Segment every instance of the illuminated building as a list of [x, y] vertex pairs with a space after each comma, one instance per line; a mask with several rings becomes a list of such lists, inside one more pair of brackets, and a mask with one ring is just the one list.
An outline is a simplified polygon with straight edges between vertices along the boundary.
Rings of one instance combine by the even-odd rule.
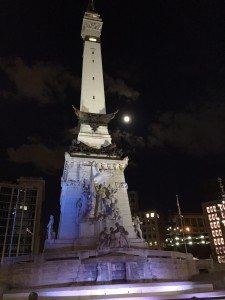
[[225, 246], [224, 242], [225, 238], [225, 202], [223, 203], [218, 203], [218, 201], [214, 201], [210, 202], [207, 202], [202, 204], [204, 213], [206, 217], [207, 223], [207, 228], [209, 233], [210, 243], [213, 253], [214, 256], [219, 263], [225, 263]]
[[148, 211], [143, 211], [136, 213], [139, 217], [142, 224], [141, 223], [141, 228], [143, 237], [146, 241], [148, 244], [149, 248], [154, 249], [163, 249], [164, 245], [164, 237], [165, 235], [162, 217], [157, 211], [153, 210], [146, 210]]
[[17, 180], [17, 184], [4, 182], [0, 183], [0, 251], [2, 259], [7, 256], [16, 256], [39, 252], [40, 234], [40, 221], [42, 201], [44, 200], [44, 191], [45, 183], [43, 179], [37, 178], [22, 177]]
[[197, 257], [202, 257], [206, 258], [210, 256], [209, 237], [204, 216], [202, 213], [182, 213], [183, 227], [182, 229], [180, 217], [178, 213], [169, 215], [167, 224], [166, 228], [166, 232], [165, 247], [170, 250], [172, 249], [180, 251], [185, 251], [184, 246], [186, 242], [187, 251], [194, 254]]
[[207, 202], [202, 204], [203, 210], [205, 217], [210, 239], [210, 243], [214, 258], [218, 261], [219, 264], [224, 264], [225, 262], [225, 193], [223, 184], [221, 178], [218, 178], [218, 181], [220, 189], [220, 195], [218, 200], [216, 201]]

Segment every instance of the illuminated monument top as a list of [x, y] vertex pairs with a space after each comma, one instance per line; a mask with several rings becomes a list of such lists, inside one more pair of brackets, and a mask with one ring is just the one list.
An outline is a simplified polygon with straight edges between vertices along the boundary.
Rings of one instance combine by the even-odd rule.
[[84, 42], [82, 78], [80, 110], [74, 107], [75, 114], [79, 121], [79, 132], [77, 137], [73, 140], [69, 151], [65, 153], [65, 164], [61, 183], [62, 187], [60, 202], [61, 209], [58, 238], [53, 241], [48, 238], [46, 244], [46, 248], [56, 248], [60, 247], [74, 249], [88, 248], [101, 250], [115, 248], [126, 248], [132, 246], [141, 247], [145, 247], [146, 243], [141, 237], [139, 224], [133, 225], [129, 204], [127, 192], [127, 185], [125, 181], [124, 172], [128, 162], [128, 158], [122, 158], [115, 144], [112, 144], [111, 137], [108, 131], [108, 124], [116, 113], [106, 114], [106, 111], [100, 39], [103, 22], [99, 14], [95, 11], [93, 1], [90, 1], [88, 8], [84, 15], [81, 33], [82, 38]]

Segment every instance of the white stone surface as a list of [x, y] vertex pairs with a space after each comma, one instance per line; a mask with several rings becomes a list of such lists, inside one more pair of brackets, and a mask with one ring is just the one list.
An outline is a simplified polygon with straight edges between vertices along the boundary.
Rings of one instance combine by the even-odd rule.
[[175, 252], [143, 249], [118, 249], [115, 251], [98, 251], [94, 250], [78, 251], [60, 251], [51, 253], [47, 253], [37, 256], [27, 256], [11, 258], [7, 259], [0, 269], [0, 286], [4, 286], [4, 284], [22, 289], [28, 288], [32, 287], [32, 291], [37, 287], [44, 287], [50, 285], [54, 287], [64, 284], [68, 286], [72, 284], [78, 284], [82, 285], [82, 282], [95, 282], [97, 280], [106, 284], [110, 284], [115, 280], [127, 280], [128, 282], [148, 280], [187, 280], [197, 273], [195, 263], [191, 254], [187, 254]]
[[106, 114], [105, 105], [105, 98], [103, 78], [102, 64], [101, 51], [101, 47], [100, 43], [96, 42], [84, 41], [83, 63], [82, 76], [81, 97], [80, 110], [85, 112], [102, 114]]
[[[177, 282], [157, 283], [142, 283], [106, 285], [91, 286], [79, 287], [55, 288], [51, 288], [37, 289], [36, 291], [41, 299], [79, 299], [102, 299], [135, 299], [158, 299], [173, 299], [170, 297], [175, 297], [177, 299], [181, 299], [180, 296], [186, 299], [185, 294], [189, 299], [190, 293], [201, 293], [204, 291], [205, 296], [207, 295], [206, 292], [210, 292], [210, 296], [218, 296], [222, 294], [213, 293], [213, 285], [205, 283], [204, 284], [192, 282], [183, 282], [175, 281]], [[10, 300], [15, 299], [21, 299], [19, 300], [27, 299], [29, 294], [28, 291], [18, 291], [17, 293], [15, 292], [10, 293], [10, 292], [4, 294], [4, 299]], [[225, 295], [224, 291], [222, 295]]]
[[108, 132], [108, 128], [105, 126], [99, 126], [96, 131], [93, 130], [90, 125], [85, 124], [81, 124], [80, 127], [80, 129], [77, 140], [89, 146], [100, 150], [101, 146], [107, 146], [111, 144], [111, 137]]
[[[143, 247], [144, 243], [142, 239], [137, 239], [134, 230], [132, 222], [127, 192], [127, 185], [125, 181], [124, 172], [128, 162], [128, 159], [112, 159], [88, 157], [73, 156], [66, 152], [65, 157], [65, 164], [62, 179], [62, 189], [60, 202], [61, 206], [61, 210], [58, 236], [58, 240], [68, 240], [74, 243], [78, 242], [79, 246], [83, 243], [87, 245], [86, 237], [89, 240], [90, 246], [97, 246], [98, 239], [100, 232], [105, 228], [115, 227], [116, 222], [123, 226], [129, 234], [128, 237], [131, 245]], [[117, 220], [109, 216], [102, 220], [97, 220], [92, 216], [85, 215], [85, 211], [87, 208], [87, 200], [83, 196], [83, 191], [82, 187], [84, 183], [87, 185], [91, 186], [92, 191], [91, 200], [92, 202], [96, 201], [96, 192], [94, 186], [100, 184], [111, 187], [116, 190], [115, 196], [120, 217], [121, 218]], [[59, 247], [59, 242], [55, 244]], [[92, 240], [88, 238], [93, 238]]]

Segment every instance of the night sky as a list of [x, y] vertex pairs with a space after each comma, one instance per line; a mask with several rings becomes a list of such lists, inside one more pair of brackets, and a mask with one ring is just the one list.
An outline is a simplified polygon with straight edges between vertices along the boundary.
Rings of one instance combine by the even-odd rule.
[[[154, 1], [98, 0], [95, 7], [103, 19], [102, 49], [107, 111], [109, 113], [119, 109], [118, 115], [111, 123], [110, 130], [117, 144], [130, 159], [130, 164], [126, 171], [126, 177], [130, 190], [138, 190], [141, 208], [155, 208], [165, 211], [176, 210], [176, 194], [180, 195], [181, 210], [188, 212], [200, 211], [202, 202], [216, 199], [218, 191], [216, 178], [225, 176], [225, 1], [210, 0], [160, 0]], [[46, 201], [44, 205], [45, 215], [57, 212], [59, 208], [60, 182], [64, 158], [64, 152], [70, 144], [73, 137], [71, 131], [78, 124], [72, 109], [72, 104], [79, 108], [82, 64], [82, 41], [80, 37], [82, 18], [87, 5], [87, 0], [48, 0], [42, 1], [2, 0], [0, 12], [0, 138], [0, 180], [14, 180], [20, 176], [42, 176], [46, 181]], [[132, 123], [127, 125], [122, 122], [124, 112], [132, 116]]]

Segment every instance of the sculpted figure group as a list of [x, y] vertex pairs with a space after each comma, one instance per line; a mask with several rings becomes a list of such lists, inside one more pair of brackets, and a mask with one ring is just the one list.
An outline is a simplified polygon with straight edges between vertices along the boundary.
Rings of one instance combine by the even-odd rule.
[[120, 248], [129, 247], [129, 245], [127, 237], [129, 233], [127, 232], [123, 226], [122, 226], [117, 222], [116, 221], [115, 226], [117, 228], [110, 227], [109, 232], [107, 227], [104, 227], [104, 229], [99, 235], [99, 245], [98, 249], [101, 250], [103, 250], [109, 248]]
[[100, 221], [106, 219], [120, 220], [120, 216], [118, 207], [117, 202], [118, 201], [115, 195], [118, 189], [112, 187], [110, 184], [107, 187], [106, 184], [94, 184], [92, 185], [88, 182], [85, 179], [82, 184], [82, 190], [81, 197], [75, 201], [76, 209], [76, 221], [79, 225], [81, 219], [84, 218]]
[[117, 220], [121, 219], [120, 218], [119, 212], [117, 204], [117, 199], [115, 195], [118, 189], [114, 189], [110, 184], [107, 186], [104, 184], [96, 184], [95, 187], [96, 198], [95, 209], [95, 218], [98, 220], [102, 220], [107, 218]]

